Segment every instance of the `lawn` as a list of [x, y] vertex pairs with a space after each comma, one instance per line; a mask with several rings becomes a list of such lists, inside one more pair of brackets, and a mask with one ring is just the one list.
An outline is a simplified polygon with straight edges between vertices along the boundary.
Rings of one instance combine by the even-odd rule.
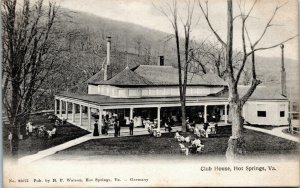
[[[64, 159], [66, 155], [71, 158], [83, 159], [108, 155], [113, 156], [145, 156], [143, 157], [161, 156], [166, 155], [171, 157], [174, 156], [185, 156], [180, 153], [180, 149], [178, 143], [174, 138], [174, 133], [165, 133], [159, 138], [154, 138], [149, 135], [129, 137], [125, 137], [105, 139], [99, 139], [91, 140], [65, 150], [59, 152], [51, 157], [49, 158], [60, 159]], [[299, 152], [298, 147], [298, 143], [255, 131], [249, 130], [245, 130], [245, 138], [247, 145], [247, 156], [282, 154], [296, 154]], [[204, 152], [200, 155], [204, 156], [215, 157], [217, 156], [224, 157], [227, 148], [227, 144], [229, 136], [222, 135], [221, 137], [207, 138], [201, 138], [202, 142], [205, 146]]]
[[[69, 123], [64, 124], [66, 125], [62, 125], [58, 127], [57, 128], [56, 135], [52, 138], [49, 139], [45, 138], [40, 138], [33, 136], [28, 136], [24, 138], [25, 139], [19, 141], [19, 150], [18, 157], [23, 157], [23, 156], [37, 153], [37, 152], [66, 142], [82, 136], [88, 134], [89, 132], [84, 130]], [[36, 115], [32, 115], [30, 121], [33, 122], [34, 127], [35, 126], [39, 126], [44, 125], [47, 129], [48, 130], [52, 130], [54, 125], [54, 122], [48, 120], [48, 115], [38, 114]], [[7, 155], [8, 153], [9, 148], [9, 144], [7, 140], [7, 130], [4, 130], [4, 155]]]

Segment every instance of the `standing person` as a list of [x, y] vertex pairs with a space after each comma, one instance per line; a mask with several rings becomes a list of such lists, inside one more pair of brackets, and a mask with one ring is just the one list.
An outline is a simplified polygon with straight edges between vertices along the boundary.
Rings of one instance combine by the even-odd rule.
[[118, 129], [117, 124], [115, 120], [113, 120], [112, 123], [114, 127], [115, 132], [114, 135], [116, 138], [118, 135]]
[[93, 136], [99, 136], [98, 126], [97, 119], [94, 124], [94, 129]]
[[118, 118], [116, 123], [117, 125], [117, 130], [118, 128], [117, 132], [118, 134], [116, 135], [120, 136], [121, 125], [123, 121], [119, 119]]
[[130, 121], [129, 127], [130, 133], [130, 135], [133, 135], [134, 122], [132, 118]]

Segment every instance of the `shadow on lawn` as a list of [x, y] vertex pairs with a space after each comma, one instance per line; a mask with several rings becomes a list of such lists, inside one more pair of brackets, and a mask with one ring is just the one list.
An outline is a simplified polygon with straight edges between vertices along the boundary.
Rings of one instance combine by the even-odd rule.
[[[56, 160], [61, 159], [68, 159], [82, 160], [94, 158], [96, 159], [100, 156], [110, 156], [119, 158], [134, 156], [140, 156], [145, 158], [150, 157], [148, 158], [163, 156], [176, 157], [190, 157], [199, 156], [208, 158], [212, 157], [225, 157], [229, 135], [223, 135], [218, 137], [200, 138], [205, 147], [203, 153], [195, 155], [186, 156], [180, 152], [179, 143], [174, 138], [174, 133], [163, 133], [161, 137], [157, 138], [148, 135], [129, 137], [123, 137], [91, 140], [59, 152], [49, 158]], [[299, 154], [298, 143], [263, 133], [250, 130], [245, 130], [245, 135], [247, 154], [245, 157], [264, 156], [268, 155], [295, 154]], [[186, 136], [190, 134], [193, 138], [195, 136], [190, 133], [181, 133]]]
[[[56, 135], [52, 138], [41, 138], [34, 136], [25, 136], [24, 139], [19, 141], [19, 151], [18, 156], [19, 158], [28, 155], [34, 154], [42, 150], [47, 149], [53, 147], [82, 136], [83, 136], [90, 133], [89, 132], [71, 124], [67, 122], [65, 125], [58, 126], [57, 128]], [[39, 114], [37, 115], [32, 115], [30, 119], [34, 126], [39, 126], [43, 125], [45, 126], [47, 130], [52, 130], [54, 126], [55, 122], [48, 120], [48, 116], [44, 114]], [[7, 157], [8, 156], [9, 144], [7, 141], [7, 137], [4, 137], [5, 142], [4, 143], [4, 153]]]

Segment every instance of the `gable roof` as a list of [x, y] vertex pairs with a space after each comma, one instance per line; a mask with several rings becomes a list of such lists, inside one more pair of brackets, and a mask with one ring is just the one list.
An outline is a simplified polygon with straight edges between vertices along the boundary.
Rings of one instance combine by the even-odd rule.
[[[137, 65], [137, 62], [129, 61], [128, 66], [131, 71], [127, 70], [123, 72], [125, 70], [119, 70], [121, 66], [117, 68], [112, 67], [112, 78], [107, 81], [103, 81], [104, 73], [104, 69], [103, 69], [86, 81], [89, 84], [99, 85], [103, 84], [106, 85], [131, 86], [129, 85], [136, 86], [151, 86], [164, 85], [162, 86], [169, 85], [178, 85], [178, 69], [174, 67], [170, 66], [145, 65]], [[227, 85], [225, 81], [213, 73], [209, 73], [202, 75], [197, 74], [189, 72], [187, 76], [187, 85], [194, 85], [217, 86], [225, 86]], [[111, 64], [117, 63], [116, 61]], [[131, 75], [134, 78], [130, 78]], [[124, 72], [120, 75], [118, 74]], [[108, 81], [112, 79], [109, 83]], [[124, 64], [124, 61], [121, 62]]]
[[[286, 97], [282, 95], [276, 90], [270, 87], [262, 86], [257, 86], [257, 87], [251, 96], [250, 99], [255, 100], [255, 99], [266, 100], [287, 100], [287, 97]], [[242, 96], [246, 94], [246, 93], [250, 87], [251, 86], [238, 86], [238, 91], [240, 96]]]
[[[131, 69], [133, 69], [142, 63], [142, 57], [140, 57], [134, 54], [128, 53], [126, 59], [126, 53], [120, 52], [116, 52], [113, 54], [111, 54], [111, 60], [110, 58], [111, 64], [112, 77], [113, 77], [122, 71], [127, 65], [127, 60], [128, 62], [128, 67]], [[101, 69], [100, 71], [87, 80], [85, 82], [89, 84], [95, 84], [95, 85], [99, 82], [104, 80], [104, 69]], [[107, 56], [103, 57], [103, 62], [106, 62], [106, 57]], [[127, 59], [128, 57], [128, 61]]]
[[106, 81], [102, 80], [102, 81], [97, 82], [97, 84], [109, 85], [118, 86], [143, 86], [148, 85], [150, 86], [154, 84], [143, 77], [134, 72], [128, 67], [125, 68], [125, 69], [116, 75], [112, 78]]
[[[178, 85], [178, 69], [171, 66], [163, 66], [145, 65], [141, 65], [134, 69], [134, 72], [145, 78], [149, 81], [156, 85]], [[196, 74], [192, 73], [188, 73], [187, 78], [187, 84], [190, 85], [197, 85], [218, 86], [225, 86], [226, 82], [217, 76], [217, 75], [210, 73], [202, 75], [203, 76]]]
[[89, 84], [99, 82], [104, 79], [104, 69], [101, 69], [101, 70], [87, 80], [85, 82]]
[[[250, 97], [249, 100], [288, 100], [286, 96], [281, 95], [279, 91], [271, 87], [263, 86], [257, 86], [257, 87], [253, 93]], [[238, 92], [240, 97], [244, 96], [250, 87], [251, 86], [247, 86], [239, 85], [238, 88]], [[229, 96], [228, 89], [226, 89], [220, 92], [221, 93], [216, 94], [216, 96], [223, 97], [227, 97]]]

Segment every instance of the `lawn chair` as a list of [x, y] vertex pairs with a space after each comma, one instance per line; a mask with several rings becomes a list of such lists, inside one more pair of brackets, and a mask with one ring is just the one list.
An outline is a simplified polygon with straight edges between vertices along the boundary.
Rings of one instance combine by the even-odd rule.
[[186, 153], [187, 148], [186, 148], [184, 144], [180, 143], [179, 142], [180, 150], [181, 153]]
[[56, 134], [56, 128], [53, 128], [50, 132], [50, 130], [47, 131], [48, 136], [48, 140], [49, 139], [55, 136]]
[[198, 146], [197, 149], [197, 153], [202, 153], [204, 150], [204, 145], [200, 145], [202, 146]]
[[153, 129], [153, 136], [156, 137], [160, 137], [161, 136], [161, 132], [157, 129]]

